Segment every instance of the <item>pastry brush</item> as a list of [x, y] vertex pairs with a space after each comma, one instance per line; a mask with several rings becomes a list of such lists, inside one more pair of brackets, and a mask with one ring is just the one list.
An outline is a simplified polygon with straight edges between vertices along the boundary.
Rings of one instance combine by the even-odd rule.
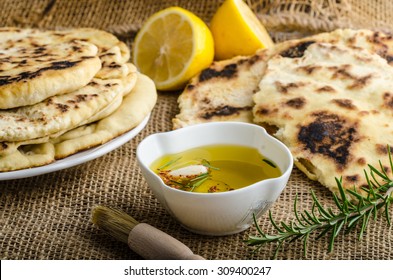
[[196, 260], [204, 260], [201, 256], [193, 254], [193, 252], [185, 245], [179, 241], [160, 230], [157, 229], [145, 223], [140, 223], [124, 212], [120, 210], [114, 209], [99, 205], [94, 207], [92, 211], [92, 222], [101, 229], [118, 240], [125, 243], [135, 252], [146, 259], [161, 259]]

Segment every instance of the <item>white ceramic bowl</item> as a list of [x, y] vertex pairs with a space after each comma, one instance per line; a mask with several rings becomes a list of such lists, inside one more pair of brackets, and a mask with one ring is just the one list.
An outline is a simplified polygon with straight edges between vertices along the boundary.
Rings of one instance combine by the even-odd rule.
[[[154, 134], [147, 137], [140, 143], [137, 149], [137, 158], [146, 181], [159, 201], [173, 217], [179, 221], [183, 226], [193, 232], [208, 235], [229, 235], [245, 230], [253, 223], [253, 213], [258, 217], [267, 211], [276, 200], [287, 184], [293, 165], [293, 158], [287, 147], [279, 141], [268, 134], [264, 128], [256, 125], [238, 122], [213, 122], [204, 124], [195, 125], [169, 132]], [[249, 186], [232, 191], [219, 193], [195, 193], [174, 189], [164, 184], [160, 177], [149, 168], [154, 161], [163, 155], [181, 152], [192, 148], [216, 144], [227, 144], [248, 146], [256, 148], [265, 156], [275, 162], [282, 172], [281, 177], [263, 180]]]

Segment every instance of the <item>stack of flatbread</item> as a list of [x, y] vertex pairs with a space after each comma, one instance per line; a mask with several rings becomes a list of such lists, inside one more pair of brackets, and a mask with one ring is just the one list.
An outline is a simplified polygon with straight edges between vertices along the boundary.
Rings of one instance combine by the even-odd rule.
[[344, 188], [355, 188], [360, 191], [360, 187], [368, 185], [363, 170], [368, 170], [367, 163], [380, 168], [379, 159], [385, 172], [392, 172], [388, 156], [388, 145], [393, 145], [393, 37], [389, 34], [367, 30], [352, 30], [346, 29], [315, 35], [311, 37], [283, 42], [270, 49], [262, 50], [249, 57], [236, 57], [230, 60], [216, 62], [193, 79], [178, 99], [180, 112], [173, 121], [174, 129], [193, 124], [214, 121], [234, 121], [253, 122], [264, 126], [267, 131], [285, 143], [292, 152], [296, 164], [310, 179], [318, 181], [334, 192], [338, 192], [335, 178], [342, 178]]
[[0, 171], [9, 171], [44, 165], [86, 149], [102, 144], [134, 128], [148, 115], [154, 106], [157, 98], [154, 83], [148, 78], [137, 72], [135, 67], [128, 62], [130, 55], [128, 47], [111, 34], [100, 30], [85, 28], [60, 31], [47, 31], [31, 29], [0, 28]]

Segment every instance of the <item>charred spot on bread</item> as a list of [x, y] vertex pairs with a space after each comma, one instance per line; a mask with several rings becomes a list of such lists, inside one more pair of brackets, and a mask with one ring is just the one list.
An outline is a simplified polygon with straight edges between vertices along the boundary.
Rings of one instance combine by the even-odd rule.
[[316, 42], [312, 40], [310, 41], [301, 42], [293, 46], [292, 46], [285, 50], [280, 53], [281, 56], [284, 57], [291, 58], [295, 58], [302, 57], [309, 46], [315, 43]]
[[316, 91], [320, 93], [324, 92], [328, 92], [333, 93], [337, 91], [332, 87], [328, 85], [324, 86], [323, 86], [317, 89]]
[[298, 137], [298, 141], [302, 144], [305, 149], [314, 154], [319, 154], [327, 157], [331, 159], [341, 168], [345, 166], [349, 160], [350, 154], [349, 150], [351, 146], [357, 139], [357, 127], [356, 123], [351, 122], [348, 120], [335, 114], [322, 111], [311, 114], [314, 120], [307, 124], [300, 126]]
[[306, 103], [306, 99], [303, 97], [299, 97], [297, 98], [293, 98], [288, 100], [285, 104], [290, 107], [297, 109], [300, 109], [304, 107]]
[[[376, 144], [375, 146], [377, 154], [385, 156], [388, 155], [389, 151], [388, 150], [388, 145], [384, 144]], [[390, 152], [393, 153], [393, 149], [391, 145], [389, 145]]]
[[352, 90], [357, 89], [355, 90], [360, 89], [364, 87], [369, 83], [373, 76], [374, 75], [369, 74], [362, 77], [356, 78], [354, 79], [354, 83], [346, 88]]
[[353, 110], [357, 108], [353, 103], [353, 101], [349, 99], [332, 99], [332, 101], [331, 102], [340, 107], [343, 108], [351, 110]]
[[358, 182], [359, 178], [359, 176], [357, 175], [348, 175], [346, 176], [345, 177], [345, 181], [350, 184], [354, 184]]
[[42, 72], [50, 70], [59, 70], [63, 69], [70, 68], [79, 63], [81, 61], [57, 61], [51, 63], [51, 66], [45, 67], [33, 72], [30, 71], [26, 71], [14, 76], [0, 76], [0, 86], [1, 86], [21, 81], [30, 79], [34, 79], [36, 77], [40, 76]]
[[359, 165], [366, 165], [366, 159], [363, 157], [362, 157], [358, 159], [357, 162]]
[[67, 105], [66, 104], [56, 103], [55, 105], [58, 110], [63, 113], [67, 112], [68, 111], [70, 107]]
[[225, 78], [229, 79], [235, 77], [237, 73], [237, 64], [233, 63], [228, 65], [227, 65], [221, 70], [217, 70], [212, 68], [208, 68], [202, 71], [200, 75], [199, 76], [199, 82], [203, 82], [214, 78]]
[[251, 107], [250, 106], [242, 107], [235, 107], [227, 105], [224, 106], [215, 108], [211, 110], [209, 110], [203, 113], [200, 117], [206, 120], [210, 119], [217, 116], [227, 116], [237, 114], [240, 112], [238, 111], [246, 111], [251, 110]]
[[264, 107], [260, 107], [256, 112], [257, 115], [267, 115], [271, 112], [270, 111], [269, 109]]
[[284, 83], [277, 81], [273, 84], [276, 86], [278, 92], [283, 94], [287, 94], [291, 89], [294, 89], [299, 88], [305, 85], [305, 83], [303, 82], [298, 82], [296, 83], [292, 82], [284, 84]]
[[383, 95], [383, 99], [384, 105], [385, 107], [393, 109], [393, 94], [389, 92], [385, 92]]
[[303, 72], [304, 72], [309, 75], [310, 75], [315, 71], [321, 69], [322, 67], [318, 65], [308, 65], [304, 66], [301, 66], [297, 67], [297, 70]]
[[32, 53], [37, 54], [41, 54], [46, 51], [46, 50], [45, 46], [37, 46], [34, 50], [34, 52]]

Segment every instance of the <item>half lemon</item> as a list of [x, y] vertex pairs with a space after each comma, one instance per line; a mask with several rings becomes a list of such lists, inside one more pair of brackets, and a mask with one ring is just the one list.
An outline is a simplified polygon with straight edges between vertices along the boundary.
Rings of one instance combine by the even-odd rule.
[[150, 77], [155, 83], [158, 90], [178, 90], [185, 86], [189, 79], [197, 74], [212, 63], [214, 56], [214, 46], [212, 34], [207, 26], [202, 20], [192, 13], [180, 7], [170, 7], [154, 14], [147, 20], [135, 38], [133, 49], [133, 62], [140, 71]]

